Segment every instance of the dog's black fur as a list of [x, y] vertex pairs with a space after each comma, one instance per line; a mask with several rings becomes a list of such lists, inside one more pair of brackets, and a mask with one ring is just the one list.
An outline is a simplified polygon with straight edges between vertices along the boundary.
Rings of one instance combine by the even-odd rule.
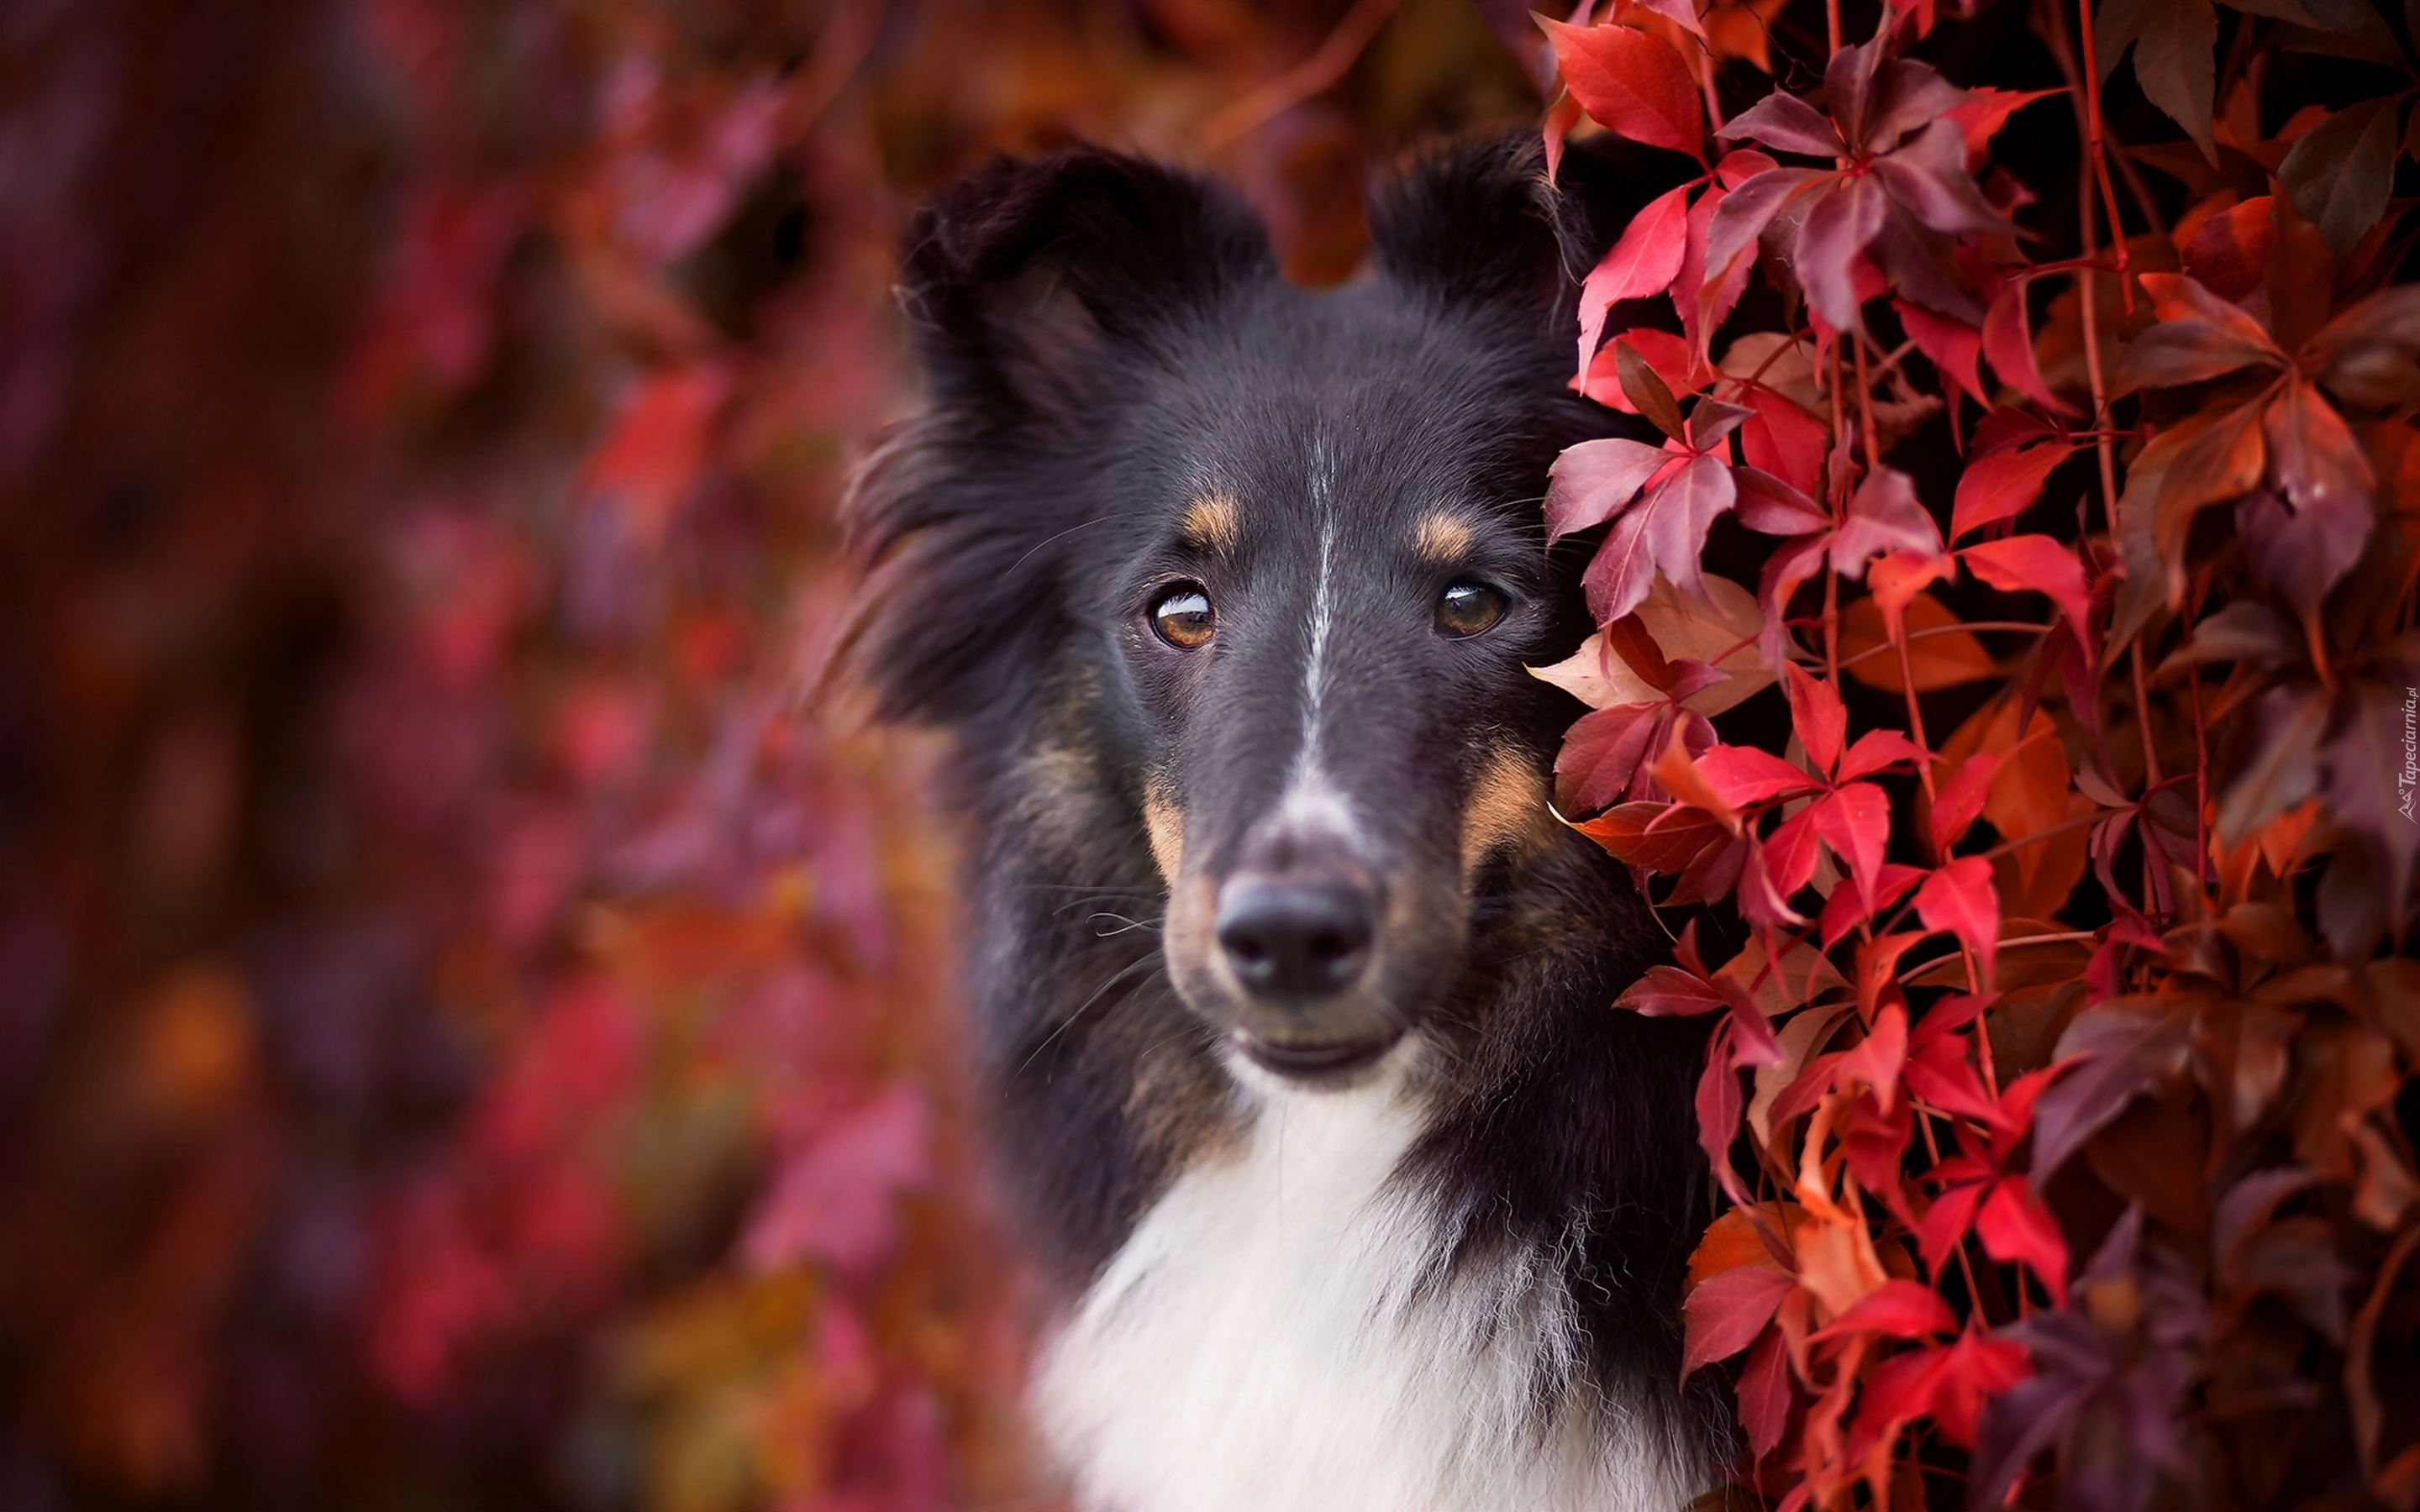
[[[970, 995], [998, 1108], [1001, 1160], [1047, 1258], [1080, 1290], [1183, 1167], [1236, 1134], [1233, 1048], [1306, 1035], [1380, 1046], [1410, 1029], [1435, 1051], [1418, 1086], [1424, 1128], [1398, 1177], [1455, 1237], [1430, 1263], [1439, 1277], [1532, 1250], [1562, 1268], [1599, 1387], [1666, 1405], [1656, 1430], [1704, 1444], [1705, 1423], [1677, 1397], [1679, 1283], [1706, 1203], [1689, 1100], [1703, 1041], [1692, 1026], [1609, 1008], [1663, 945], [1621, 869], [1546, 814], [1547, 773], [1576, 704], [1523, 669], [1564, 657], [1591, 630], [1576, 582], [1588, 542], [1548, 552], [1538, 506], [1554, 455], [1573, 441], [1637, 429], [1569, 391], [1575, 285], [1638, 206], [1675, 180], [1654, 162], [1576, 150], [1549, 187], [1533, 138], [1449, 148], [1384, 188], [1373, 208], [1375, 275], [1328, 293], [1285, 285], [1254, 217], [1215, 183], [1094, 149], [991, 165], [939, 198], [913, 224], [900, 295], [929, 384], [929, 406], [868, 464], [852, 510], [872, 573], [859, 651], [889, 717], [942, 724], [957, 736], [956, 798], [971, 821]], [[1324, 864], [1334, 857], [1379, 912], [1365, 973], [1328, 1006], [1255, 1000], [1213, 941], [1239, 875]], [[1272, 818], [1308, 758], [1342, 796], [1352, 833], [1341, 838]], [[1152, 609], [1170, 584], [1201, 584], [1217, 608], [1211, 644], [1188, 652], [1153, 634]], [[1447, 582], [1479, 581], [1507, 603], [1501, 622], [1465, 640], [1433, 629], [1432, 605]], [[1332, 596], [1332, 623], [1304, 627], [1311, 594]]]

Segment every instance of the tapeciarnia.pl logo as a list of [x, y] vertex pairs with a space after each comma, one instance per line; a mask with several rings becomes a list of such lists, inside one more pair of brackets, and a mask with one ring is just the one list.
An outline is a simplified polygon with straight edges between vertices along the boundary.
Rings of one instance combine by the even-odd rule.
[[2420, 795], [2420, 688], [2407, 687], [2402, 712], [2403, 764], [2397, 776], [2398, 811], [2409, 822], [2420, 823], [2420, 817], [2415, 817], [2415, 795]]

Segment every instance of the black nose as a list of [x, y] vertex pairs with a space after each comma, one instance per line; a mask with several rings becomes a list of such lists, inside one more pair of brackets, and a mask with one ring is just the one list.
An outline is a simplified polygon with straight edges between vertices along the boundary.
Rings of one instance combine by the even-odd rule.
[[1299, 880], [1246, 876], [1235, 877], [1222, 889], [1216, 925], [1216, 935], [1233, 971], [1245, 987], [1257, 995], [1299, 998], [1328, 996], [1343, 990], [1360, 976], [1370, 958], [1375, 909], [1368, 890], [1341, 880]]

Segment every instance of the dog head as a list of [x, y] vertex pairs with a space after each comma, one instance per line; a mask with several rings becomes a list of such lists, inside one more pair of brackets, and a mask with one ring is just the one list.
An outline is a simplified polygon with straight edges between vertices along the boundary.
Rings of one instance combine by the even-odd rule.
[[955, 724], [978, 771], [1009, 774], [1040, 738], [1074, 750], [1104, 833], [1078, 842], [1147, 852], [1166, 890], [1162, 951], [1183, 1004], [1265, 1072], [1316, 1085], [1348, 1084], [1412, 1030], [1448, 1014], [1508, 875], [1567, 845], [1547, 808], [1553, 750], [1575, 706], [1524, 669], [1562, 656], [1589, 631], [1573, 554], [1547, 551], [1539, 504], [1549, 463], [1563, 444], [1608, 431], [1608, 415], [1568, 393], [1572, 279], [1610, 239], [1620, 210], [1661, 188], [1628, 164], [1577, 156], [1551, 188], [1532, 141], [1461, 147], [1413, 169], [1373, 207], [1374, 275], [1324, 294], [1284, 285], [1253, 217], [1215, 184], [1092, 150], [991, 167], [930, 207], [911, 234], [902, 292], [930, 385], [931, 408], [869, 470], [858, 519], [881, 567], [868, 645], [890, 712]]

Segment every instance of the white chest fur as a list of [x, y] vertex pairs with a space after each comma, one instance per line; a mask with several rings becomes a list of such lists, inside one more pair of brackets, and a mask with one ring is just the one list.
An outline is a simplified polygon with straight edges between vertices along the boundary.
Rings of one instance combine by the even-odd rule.
[[1341, 1094], [1276, 1093], [1266, 1097], [1244, 1143], [1187, 1171], [1141, 1222], [1051, 1345], [1034, 1384], [1038, 1416], [1088, 1512], [1669, 1512], [1688, 1501], [1696, 1478], [1651, 1433], [1623, 1431], [1627, 1403], [1584, 1400], [1576, 1326], [1558, 1271], [1539, 1257], [1421, 1290], [1424, 1264], [1445, 1241], [1419, 1204], [1388, 1188], [1388, 1179], [1418, 1133], [1417, 1114], [1383, 1088]]

